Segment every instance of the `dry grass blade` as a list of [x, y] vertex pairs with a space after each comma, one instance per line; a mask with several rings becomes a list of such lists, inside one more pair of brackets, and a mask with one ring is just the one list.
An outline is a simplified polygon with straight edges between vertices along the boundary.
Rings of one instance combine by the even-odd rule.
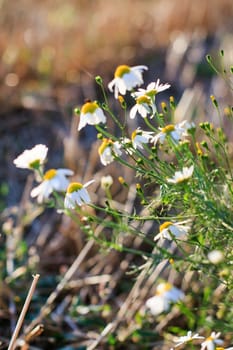
[[89, 241], [88, 241], [79, 255], [68, 270], [64, 277], [61, 281], [57, 286], [55, 290], [51, 293], [45, 304], [42, 308], [40, 313], [37, 318], [33, 320], [33, 321], [27, 328], [25, 332], [28, 333], [33, 328], [34, 328], [37, 323], [40, 323], [44, 316], [45, 317], [51, 311], [53, 303], [59, 294], [72, 277], [73, 275], [77, 270], [82, 262], [85, 258], [88, 253], [93, 246], [95, 241], [91, 240]]
[[33, 295], [38, 281], [40, 276], [41, 275], [37, 274], [33, 276], [33, 281], [32, 283], [26, 299], [20, 315], [17, 323], [13, 334], [9, 345], [8, 350], [13, 350], [15, 349], [16, 341], [24, 320], [26, 313], [28, 309]]

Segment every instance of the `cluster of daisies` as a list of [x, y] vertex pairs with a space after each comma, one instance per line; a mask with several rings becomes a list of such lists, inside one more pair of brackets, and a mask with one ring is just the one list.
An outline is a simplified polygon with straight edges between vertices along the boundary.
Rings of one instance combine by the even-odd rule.
[[[157, 285], [156, 291], [154, 296], [150, 298], [146, 301], [146, 306], [150, 311], [152, 315], [156, 316], [160, 314], [169, 310], [171, 305], [180, 301], [184, 300], [185, 296], [183, 292], [168, 282], [162, 282]], [[188, 345], [196, 345], [195, 342], [201, 342], [201, 350], [225, 350], [223, 349], [229, 350], [233, 350], [233, 347], [225, 348], [221, 346], [225, 343], [222, 339], [219, 339], [220, 335], [220, 332], [211, 332], [210, 336], [206, 337], [201, 336], [197, 333], [193, 334], [188, 330], [187, 335], [179, 337], [173, 341], [176, 343], [173, 349], [169, 349], [172, 350], [181, 346]]]
[[[143, 79], [142, 75], [143, 71], [149, 69], [145, 66], [140, 66], [130, 67], [126, 65], [121, 65], [117, 67], [114, 75], [114, 79], [108, 84], [110, 91], [114, 93], [115, 98], [120, 100], [121, 95], [125, 95], [127, 91], [131, 91], [131, 95], [135, 102], [129, 113], [129, 118], [134, 119], [138, 114], [143, 118], [152, 118], [156, 115], [157, 111], [155, 100], [157, 94], [170, 88], [170, 84], [161, 84], [159, 79], [155, 82], [151, 82], [146, 89], [138, 88], [138, 91], [132, 91], [135, 87], [139, 86], [143, 83]], [[158, 132], [152, 131], [144, 131], [139, 128], [133, 131], [130, 138], [125, 138], [115, 141], [111, 139], [104, 138], [98, 150], [101, 163], [106, 166], [112, 162], [117, 157], [121, 156], [122, 152], [122, 147], [128, 154], [132, 154], [135, 149], [143, 149], [143, 144], [151, 143], [155, 145], [159, 142], [163, 144], [168, 135], [172, 142], [177, 143], [185, 138], [191, 129], [195, 128], [195, 124], [184, 121], [175, 125], [171, 124], [158, 128]], [[87, 125], [92, 125], [105, 124], [107, 120], [104, 110], [100, 106], [97, 101], [87, 101], [82, 107], [80, 111], [80, 119], [78, 129], [79, 131]]]
[[[76, 205], [89, 204], [91, 200], [86, 187], [94, 181], [92, 180], [83, 185], [77, 182], [69, 183], [68, 177], [73, 175], [73, 171], [69, 169], [50, 169], [45, 172], [43, 170], [48, 150], [47, 146], [39, 144], [29, 150], [26, 150], [14, 160], [14, 164], [20, 168], [26, 168], [35, 170], [40, 184], [31, 191], [31, 196], [37, 198], [39, 203], [46, 201], [53, 192], [66, 192], [64, 203], [64, 207], [70, 209], [75, 209]], [[132, 96], [135, 100], [135, 104], [130, 111], [129, 116], [134, 119], [137, 113], [144, 118], [148, 116], [153, 117], [157, 111], [155, 103], [155, 98], [156, 94], [169, 88], [170, 84], [160, 84], [159, 78], [156, 82], [150, 83], [146, 89], [139, 88], [138, 91], [132, 91], [135, 87], [139, 86], [143, 83], [143, 79], [142, 75], [143, 71], [149, 69], [145, 66], [140, 66], [130, 67], [126, 65], [121, 65], [116, 68], [114, 79], [108, 85], [110, 91], [114, 93], [115, 98], [119, 98], [119, 94], [124, 95], [127, 91], [131, 91]], [[155, 144], [159, 142], [163, 144], [167, 136], [175, 143], [177, 143], [185, 138], [190, 129], [195, 128], [195, 124], [184, 121], [176, 125], [169, 125], [159, 128], [157, 133], [153, 131], [144, 131], [138, 128], [132, 132], [131, 139], [127, 138], [122, 138], [116, 141], [109, 138], [103, 138], [101, 144], [98, 149], [101, 163], [106, 166], [122, 155], [123, 148], [127, 154], [132, 154], [133, 150], [142, 149], [144, 144], [151, 143]], [[81, 109], [78, 130], [80, 130], [88, 124], [93, 125], [104, 124], [107, 120], [105, 113], [96, 101], [89, 101], [84, 104]], [[176, 184], [188, 180], [193, 174], [194, 166], [189, 167], [184, 167], [181, 171], [177, 171], [172, 178], [168, 178], [166, 182]]]
[[179, 337], [179, 338], [175, 340], [176, 344], [173, 349], [172, 347], [170, 350], [174, 350], [174, 348], [177, 348], [184, 345], [191, 345], [194, 349], [193, 344], [194, 346], [197, 340], [198, 344], [201, 340], [201, 349], [199, 350], [233, 350], [233, 347], [229, 347], [227, 348], [223, 347], [224, 341], [221, 339], [219, 339], [220, 335], [220, 332], [216, 333], [217, 332], [211, 332], [210, 336], [206, 337], [201, 336], [197, 333], [193, 335], [191, 331], [187, 331], [187, 335]]

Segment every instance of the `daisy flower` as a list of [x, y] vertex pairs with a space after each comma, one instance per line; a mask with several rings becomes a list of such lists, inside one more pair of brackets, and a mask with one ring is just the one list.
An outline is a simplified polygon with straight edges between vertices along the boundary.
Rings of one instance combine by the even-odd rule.
[[98, 105], [96, 101], [92, 101], [94, 102], [87, 102], [83, 105], [81, 109], [80, 120], [78, 128], [78, 132], [80, 130], [88, 124], [91, 125], [95, 125], [106, 122], [106, 117], [103, 112], [103, 111]]
[[224, 255], [222, 251], [218, 250], [214, 250], [208, 253], [208, 258], [211, 263], [216, 264], [217, 264], [223, 261], [224, 259]]
[[86, 189], [90, 184], [94, 182], [94, 180], [92, 180], [83, 185], [81, 183], [77, 182], [70, 183], [67, 189], [64, 201], [64, 207], [67, 209], [74, 209], [78, 206], [80, 206], [84, 204], [89, 204], [91, 201], [88, 191]]
[[135, 97], [139, 97], [145, 95], [149, 97], [153, 100], [156, 94], [158, 94], [158, 93], [166, 90], [170, 88], [171, 85], [167, 83], [163, 84], [160, 84], [160, 79], [156, 79], [158, 80], [156, 82], [152, 82], [148, 85], [146, 89], [140, 88], [136, 92], [132, 93], [132, 96]]
[[14, 159], [13, 163], [19, 168], [30, 169], [35, 169], [33, 170], [39, 169], [40, 166], [43, 165], [46, 159], [48, 150], [47, 146], [46, 146], [42, 144], [35, 145], [32, 149], [26, 150], [15, 159]]
[[197, 333], [193, 335], [192, 336], [192, 331], [188, 331], [186, 336], [183, 336], [179, 337], [179, 339], [174, 342], [178, 343], [175, 345], [175, 348], [180, 346], [181, 345], [191, 342], [194, 340], [199, 339], [204, 339], [204, 337], [203, 336], [199, 336], [199, 334]]
[[182, 122], [177, 124], [177, 125], [170, 124], [162, 128], [159, 128], [160, 132], [156, 135], [154, 136], [153, 141], [155, 145], [158, 141], [162, 144], [163, 144], [167, 136], [171, 136], [170, 137], [174, 143], [177, 143], [186, 136], [188, 135], [188, 130], [189, 130], [195, 127], [194, 123], [190, 123], [185, 120], [185, 121]]
[[153, 112], [156, 111], [156, 107], [152, 104], [151, 100], [148, 96], [144, 95], [143, 95], [136, 98], [136, 103], [131, 109], [129, 115], [131, 119], [134, 119], [137, 113], [141, 115], [143, 118], [148, 117], [146, 116], [152, 112], [152, 116], [153, 116]]
[[109, 89], [112, 93], [114, 89], [114, 96], [117, 100], [119, 93], [125, 96], [126, 92], [126, 91], [130, 91], [133, 88], [143, 83], [142, 73], [143, 71], [148, 69], [148, 67], [143, 65], [131, 67], [127, 65], [121, 65], [116, 68], [114, 75], [114, 79], [107, 85]]
[[216, 349], [216, 345], [222, 345], [224, 340], [218, 339], [221, 333], [220, 332], [216, 333], [217, 332], [212, 332], [210, 336], [206, 338], [204, 342], [201, 345], [201, 350], [207, 349], [208, 350], [214, 350]]
[[105, 190], [110, 188], [111, 187], [113, 183], [113, 179], [111, 175], [107, 175], [102, 177], [101, 178], [101, 188]]
[[178, 125], [180, 129], [182, 129], [187, 132], [188, 131], [196, 128], [196, 126], [194, 122], [189, 122], [186, 120], [183, 121], [178, 124]]
[[114, 157], [116, 156], [120, 156], [122, 154], [121, 149], [120, 151], [121, 146], [119, 142], [114, 142], [110, 139], [104, 138], [98, 150], [98, 152], [100, 156], [100, 160], [102, 164], [106, 166], [107, 165], [114, 161]]
[[143, 144], [145, 144], [149, 142], [151, 140], [152, 136], [152, 132], [146, 131], [144, 131], [139, 128], [132, 132], [131, 139], [133, 146], [136, 150], [138, 148], [143, 149]]
[[69, 184], [69, 182], [65, 176], [69, 176], [73, 175], [73, 171], [68, 169], [50, 169], [44, 174], [42, 183], [40, 184], [31, 191], [31, 196], [34, 197], [32, 198], [37, 197], [38, 202], [41, 203], [46, 200], [47, 200], [50, 195], [53, 191], [64, 192], [67, 188]]
[[165, 311], [168, 311], [170, 307], [171, 303], [174, 303], [184, 298], [184, 293], [180, 290], [172, 285], [173, 284], [163, 282], [158, 285], [156, 289], [156, 295], [150, 298], [146, 301], [146, 306], [154, 316], [156, 316]]
[[181, 183], [187, 180], [192, 177], [193, 171], [194, 171], [194, 167], [193, 165], [189, 167], [185, 167], [180, 171], [175, 172], [173, 178], [169, 178], [168, 177], [167, 182], [170, 183], [176, 184]]
[[159, 230], [160, 231], [158, 235], [155, 236], [154, 240], [156, 240], [160, 238], [171, 240], [175, 237], [177, 238], [182, 236], [187, 235], [188, 231], [190, 230], [190, 226], [186, 224], [189, 222], [187, 221], [185, 221], [180, 223], [178, 222], [174, 223], [167, 221], [160, 225]]

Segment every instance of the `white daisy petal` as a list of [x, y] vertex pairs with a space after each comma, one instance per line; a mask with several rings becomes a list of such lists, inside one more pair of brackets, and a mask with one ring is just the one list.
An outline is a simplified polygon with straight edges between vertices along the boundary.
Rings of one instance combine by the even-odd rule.
[[83, 204], [87, 204], [91, 203], [91, 199], [87, 190], [86, 189], [87, 185], [88, 186], [95, 181], [91, 180], [83, 185], [80, 183], [72, 183], [68, 186], [64, 201], [64, 207], [67, 209], [74, 209], [78, 206], [82, 206]]
[[69, 176], [73, 175], [73, 171], [69, 169], [49, 169], [44, 175], [42, 183], [40, 184], [31, 191], [31, 195], [33, 198], [37, 197], [38, 202], [41, 203], [49, 198], [49, 197], [53, 191], [62, 192], [66, 191], [67, 188], [69, 184], [69, 182], [65, 176]]
[[181, 183], [188, 180], [188, 179], [192, 177], [194, 169], [194, 168], [193, 164], [191, 167], [185, 167], [180, 171], [175, 172], [175, 176], [174, 174], [173, 178], [168, 178], [167, 181], [169, 183], [176, 184]]
[[32, 169], [37, 169], [42, 165], [43, 165], [46, 159], [48, 150], [48, 147], [42, 144], [38, 144], [31, 149], [30, 150], [26, 150], [15, 159], [14, 159], [13, 163], [19, 168]]
[[125, 65], [121, 65], [116, 68], [114, 75], [114, 78], [108, 85], [109, 90], [112, 92], [114, 91], [114, 97], [118, 99], [118, 94], [125, 95], [126, 91], [130, 91], [131, 90], [135, 87], [142, 84], [143, 80], [142, 75], [143, 71], [149, 69], [145, 66], [136, 66], [132, 67]]
[[150, 311], [153, 315], [157, 316], [159, 314], [163, 312], [167, 312], [170, 307], [170, 304], [173, 303], [177, 302], [185, 297], [183, 292], [169, 283], [167, 283], [163, 282], [158, 285], [156, 289], [156, 295], [150, 298], [146, 301], [146, 306]]
[[96, 101], [92, 102], [87, 102], [83, 105], [81, 109], [80, 120], [78, 128], [78, 132], [79, 131], [88, 124], [91, 125], [96, 125], [102, 123], [106, 123], [106, 117], [103, 112], [103, 111], [98, 105]]

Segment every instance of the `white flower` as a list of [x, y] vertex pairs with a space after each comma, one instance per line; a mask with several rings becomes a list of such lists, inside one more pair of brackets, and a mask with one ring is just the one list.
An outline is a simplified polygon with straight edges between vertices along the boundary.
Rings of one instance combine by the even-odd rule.
[[187, 235], [188, 231], [190, 230], [190, 226], [188, 224], [189, 221], [179, 222], [172, 223], [172, 222], [167, 221], [160, 225], [159, 230], [160, 231], [158, 235], [155, 236], [154, 240], [156, 240], [160, 238], [171, 240], [173, 239], [173, 237], [177, 238], [182, 236]]
[[78, 205], [80, 206], [84, 204], [88, 204], [92, 201], [86, 188], [88, 186], [95, 181], [93, 180], [90, 181], [83, 185], [81, 183], [77, 182], [72, 183], [68, 186], [65, 197], [64, 202], [64, 207], [67, 209], [75, 209]]
[[101, 188], [105, 190], [110, 188], [113, 183], [113, 179], [111, 175], [106, 175], [108, 176], [103, 176], [101, 179]]
[[153, 116], [153, 112], [156, 111], [155, 107], [152, 103], [150, 98], [148, 96], [144, 95], [137, 97], [136, 100], [136, 104], [131, 108], [130, 113], [129, 115], [131, 119], [134, 119], [137, 113], [139, 113], [143, 118], [147, 117], [147, 115], [152, 113], [152, 117]]
[[38, 202], [41, 203], [48, 198], [53, 191], [64, 192], [67, 188], [69, 184], [69, 182], [65, 176], [69, 176], [73, 175], [73, 171], [68, 169], [49, 169], [44, 175], [42, 183], [33, 189], [32, 188], [31, 194], [32, 198], [37, 197]]
[[139, 97], [143, 95], [145, 95], [151, 98], [152, 99], [154, 98], [157, 93], [158, 95], [158, 93], [168, 89], [169, 87], [170, 89], [170, 84], [166, 83], [164, 84], [160, 84], [160, 79], [156, 79], [158, 80], [156, 82], [152, 82], [148, 85], [146, 89], [139, 88], [138, 91], [133, 93], [132, 95], [135, 97]]
[[18, 168], [33, 169], [37, 169], [42, 165], [43, 165], [47, 156], [48, 149], [46, 145], [41, 144], [35, 145], [32, 149], [26, 150], [16, 158], [13, 162]]
[[186, 336], [183, 336], [179, 337], [179, 339], [174, 342], [178, 343], [174, 346], [177, 347], [184, 344], [191, 342], [194, 340], [199, 339], [204, 339], [204, 337], [203, 336], [199, 336], [199, 334], [197, 333], [193, 335], [192, 336], [192, 331], [188, 331]]
[[156, 295], [150, 298], [146, 301], [146, 307], [148, 307], [149, 308], [151, 313], [156, 316], [165, 311], [169, 310], [171, 302], [172, 303], [174, 303], [184, 298], [184, 296], [183, 292], [169, 283], [167, 283], [163, 282], [158, 285], [156, 289]]
[[188, 130], [189, 130], [195, 127], [196, 126], [192, 123], [190, 123], [185, 120], [185, 121], [182, 122], [177, 124], [177, 125], [170, 124], [162, 128], [159, 128], [159, 130], [161, 130], [158, 134], [154, 136], [153, 141], [155, 145], [158, 141], [162, 144], [163, 144], [167, 136], [171, 136], [170, 137], [174, 143], [178, 143], [181, 140], [188, 135]]
[[185, 181], [189, 179], [192, 175], [194, 170], [194, 166], [193, 165], [188, 168], [189, 167], [185, 167], [180, 171], [175, 172], [173, 178], [168, 178], [167, 181], [169, 183], [177, 184]]
[[223, 261], [224, 259], [224, 255], [222, 251], [218, 250], [214, 250], [208, 253], [208, 258], [211, 263], [216, 264], [217, 264]]
[[87, 102], [83, 105], [81, 109], [80, 120], [78, 128], [78, 130], [80, 130], [88, 124], [91, 125], [96, 125], [100, 123], [105, 123], [106, 121], [106, 117], [103, 112], [103, 111], [98, 105], [96, 101], [92, 102]]
[[117, 98], [119, 93], [125, 96], [126, 92], [126, 91], [130, 91], [133, 88], [143, 83], [142, 73], [143, 71], [148, 69], [148, 67], [143, 65], [131, 67], [127, 65], [121, 65], [116, 68], [114, 75], [114, 79], [107, 85], [112, 93], [114, 88], [114, 97]]
[[98, 150], [100, 157], [101, 163], [106, 166], [107, 165], [114, 161], [114, 157], [116, 156], [120, 156], [122, 154], [121, 149], [120, 151], [121, 146], [119, 142], [114, 142], [110, 139], [108, 139], [104, 138]]
[[216, 333], [217, 332], [212, 332], [210, 336], [206, 338], [204, 342], [201, 345], [201, 350], [207, 349], [208, 350], [214, 350], [216, 349], [216, 345], [222, 345], [224, 340], [218, 339], [221, 333], [220, 332]]
[[132, 132], [131, 139], [133, 146], [136, 150], [138, 148], [143, 149], [143, 144], [149, 143], [152, 137], [152, 132], [146, 131], [144, 131], [139, 128]]
[[196, 127], [194, 122], [189, 122], [186, 120], [183, 121], [178, 124], [178, 126], [181, 130], [182, 128], [186, 133], [189, 130], [195, 129]]

